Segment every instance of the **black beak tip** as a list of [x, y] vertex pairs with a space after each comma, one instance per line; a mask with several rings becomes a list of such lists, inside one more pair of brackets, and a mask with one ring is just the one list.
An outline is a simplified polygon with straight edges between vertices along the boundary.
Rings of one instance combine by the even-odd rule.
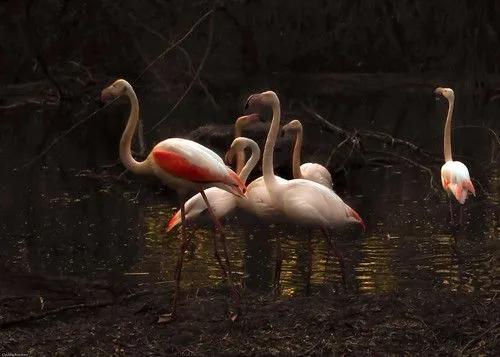
[[251, 95], [250, 95], [245, 103], [244, 108], [245, 110], [249, 109], [252, 105], [254, 101], [255, 95], [253, 94]]

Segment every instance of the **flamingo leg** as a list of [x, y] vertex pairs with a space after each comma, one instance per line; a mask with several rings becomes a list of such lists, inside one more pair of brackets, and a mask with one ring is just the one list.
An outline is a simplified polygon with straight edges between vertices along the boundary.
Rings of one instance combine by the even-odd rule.
[[[231, 295], [235, 303], [237, 308], [239, 308], [241, 302], [240, 298], [241, 298], [240, 294], [235, 287], [232, 279], [232, 275], [230, 263], [228, 254], [227, 250], [226, 237], [224, 231], [211, 206], [208, 200], [204, 191], [200, 191], [200, 192], [207, 206], [207, 208], [221, 236], [223, 243], [223, 249], [226, 262], [227, 271], [226, 275]], [[233, 321], [237, 318], [238, 314], [232, 314], [231, 318]]]
[[461, 203], [459, 213], [459, 223], [460, 227], [462, 225], [463, 217], [463, 206]]
[[275, 266], [274, 283], [274, 293], [278, 295], [279, 295], [280, 291], [280, 278], [282, 266], [283, 256], [281, 246], [281, 240], [279, 235], [277, 235], [276, 242], [276, 262]]
[[307, 277], [306, 290], [306, 294], [309, 295], [310, 291], [311, 278], [312, 272], [312, 253], [313, 255], [312, 246], [312, 237], [311, 235], [312, 233], [310, 229], [308, 229], [308, 260]]
[[345, 269], [345, 262], [342, 254], [341, 253], [332, 242], [328, 234], [325, 230], [325, 229], [321, 228], [321, 230], [324, 236], [328, 246], [328, 250], [332, 250], [337, 258], [338, 260], [341, 272], [341, 279], [345, 290], [347, 290], [346, 278]]
[[182, 267], [183, 265], [184, 253], [188, 246], [190, 241], [186, 236], [185, 217], [185, 196], [179, 193], [179, 197], [181, 209], [181, 243], [179, 251], [178, 256], [177, 262], [174, 274], [175, 283], [175, 287], [171, 310], [170, 314], [164, 314], [159, 316], [158, 323], [164, 323], [169, 322], [175, 319], [177, 315], [177, 309], [178, 297], [180, 289], [180, 283]]
[[227, 272], [226, 267], [222, 261], [221, 257], [218, 250], [217, 243], [217, 234], [216, 229], [217, 229], [214, 225], [214, 229], [212, 230], [213, 242], [214, 256], [217, 260], [222, 271], [224, 279], [227, 275]]
[[450, 215], [451, 225], [455, 224], [454, 223], [453, 216], [452, 201], [451, 195], [449, 195], [449, 199]]

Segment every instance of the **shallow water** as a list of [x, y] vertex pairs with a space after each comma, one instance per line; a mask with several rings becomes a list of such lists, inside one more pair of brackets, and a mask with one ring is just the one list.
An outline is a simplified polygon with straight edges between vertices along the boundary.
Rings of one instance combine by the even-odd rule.
[[[1, 226], [1, 259], [5, 265], [19, 270], [42, 274], [113, 278], [123, 274], [139, 283], [171, 284], [180, 237], [177, 231], [164, 235], [165, 225], [177, 206], [176, 197], [166, 190], [155, 190], [143, 183], [128, 185], [75, 176], [74, 172], [64, 173], [43, 169], [36, 173], [36, 185], [27, 185], [32, 180], [23, 172], [12, 173], [10, 186], [3, 186], [3, 211], [9, 213]], [[441, 187], [435, 192], [429, 189], [428, 172], [406, 167], [386, 167], [375, 169], [363, 169], [353, 173], [350, 179], [350, 191], [340, 186], [339, 193], [361, 216], [368, 227], [364, 234], [355, 227], [334, 235], [336, 244], [346, 259], [348, 290], [369, 293], [413, 288], [429, 290], [442, 285], [453, 290], [478, 291], [500, 291], [500, 249], [499, 202], [500, 182], [495, 171], [482, 186], [486, 191], [476, 187], [479, 197], [469, 199], [464, 207], [462, 228], [451, 230], [448, 200]], [[304, 293], [306, 279], [307, 253], [306, 231], [292, 225], [268, 225], [241, 211], [236, 211], [226, 221], [225, 225], [233, 268], [247, 290], [270, 292], [274, 270], [275, 236], [281, 236], [284, 257], [281, 281], [282, 294], [289, 296]], [[219, 267], [213, 256], [211, 225], [205, 224], [195, 229], [195, 236], [187, 252], [182, 279], [184, 288], [218, 287], [221, 283]], [[312, 290], [342, 291], [339, 266], [334, 256], [327, 252], [327, 246], [319, 232], [314, 232]], [[459, 207], [454, 204], [456, 221]]]

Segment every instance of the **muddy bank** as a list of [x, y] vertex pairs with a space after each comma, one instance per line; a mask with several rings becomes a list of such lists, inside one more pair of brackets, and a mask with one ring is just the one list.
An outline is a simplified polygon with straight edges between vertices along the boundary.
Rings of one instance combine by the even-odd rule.
[[155, 321], [158, 314], [167, 309], [171, 292], [170, 288], [156, 284], [135, 285], [123, 279], [114, 278], [114, 282], [28, 276], [4, 277], [1, 290], [0, 351], [33, 355], [65, 356], [70, 355], [93, 356], [127, 355], [228, 356], [314, 356], [395, 354], [428, 355], [494, 355], [500, 348], [499, 302], [496, 294], [487, 295], [448, 291], [444, 289], [424, 292], [415, 290], [363, 295], [351, 290], [347, 292], [316, 291], [312, 296], [281, 297], [276, 299], [268, 293], [245, 292], [243, 313], [237, 323], [230, 323], [225, 317], [227, 306], [226, 295], [222, 288], [213, 290], [185, 288], [178, 322], [168, 325], [158, 326]]

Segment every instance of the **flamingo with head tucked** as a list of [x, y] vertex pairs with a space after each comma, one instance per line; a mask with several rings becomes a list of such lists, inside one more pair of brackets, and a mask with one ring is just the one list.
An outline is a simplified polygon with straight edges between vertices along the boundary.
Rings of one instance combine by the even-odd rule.
[[293, 161], [292, 165], [293, 177], [296, 179], [305, 179], [313, 181], [323, 185], [328, 188], [333, 189], [332, 177], [327, 168], [319, 164], [310, 162], [300, 165], [301, 157], [301, 153], [303, 137], [303, 126], [299, 120], [293, 120], [282, 127], [282, 132], [285, 133], [289, 132], [295, 134], [296, 136], [293, 153]]
[[[203, 190], [214, 186], [238, 196], [244, 196], [246, 186], [236, 174], [226, 166], [221, 158], [213, 151], [193, 141], [180, 138], [171, 138], [162, 141], [155, 146], [144, 161], [139, 162], [134, 159], [131, 153], [131, 143], [139, 118], [139, 105], [137, 97], [131, 85], [125, 79], [118, 79], [109, 86], [103, 89], [101, 93], [101, 100], [105, 101], [120, 96], [127, 96], [132, 104], [128, 121], [120, 142], [120, 158], [125, 167], [136, 174], [149, 175], [156, 175], [167, 185], [177, 191], [179, 197], [181, 209], [181, 220], [184, 221], [184, 205], [186, 191], [195, 190], [200, 192], [225, 243], [225, 237], [221, 226], [213, 213], [209, 202]], [[176, 282], [171, 313], [160, 316], [158, 322], [169, 322], [176, 316], [176, 312], [183, 258], [188, 242], [185, 232], [185, 226], [183, 222], [181, 232], [182, 238], [175, 273]], [[231, 278], [229, 261], [226, 253], [226, 261], [228, 272], [227, 277], [230, 288], [234, 298], [239, 296], [232, 283]]]
[[[450, 88], [437, 87], [434, 92], [437, 95], [441, 95], [447, 99], [448, 103], [448, 111], [444, 129], [444, 157], [445, 163], [441, 169], [441, 180], [443, 188], [450, 195], [451, 193], [462, 206], [464, 203], [470, 193], [475, 196], [475, 189], [471, 180], [468, 169], [462, 162], [452, 160], [451, 137], [451, 124], [454, 106], [454, 91]], [[453, 224], [453, 215], [450, 196], [450, 213], [452, 222]], [[462, 220], [462, 207], [460, 205], [460, 224]]]
[[[273, 113], [272, 120], [265, 145], [262, 163], [263, 180], [274, 209], [279, 211], [286, 218], [300, 225], [310, 228], [321, 228], [324, 233], [335, 230], [350, 223], [360, 224], [365, 229], [364, 222], [355, 210], [349, 206], [332, 190], [316, 182], [303, 179], [284, 180], [274, 175], [273, 158], [273, 152], [279, 130], [281, 111], [279, 99], [274, 91], [266, 91], [258, 94], [250, 95], [244, 107], [249, 108], [258, 104], [271, 107]], [[309, 233], [309, 280], [312, 266], [311, 247], [311, 237]], [[339, 256], [344, 283], [345, 281], [343, 262]], [[324, 237], [330, 242], [329, 236]]]

